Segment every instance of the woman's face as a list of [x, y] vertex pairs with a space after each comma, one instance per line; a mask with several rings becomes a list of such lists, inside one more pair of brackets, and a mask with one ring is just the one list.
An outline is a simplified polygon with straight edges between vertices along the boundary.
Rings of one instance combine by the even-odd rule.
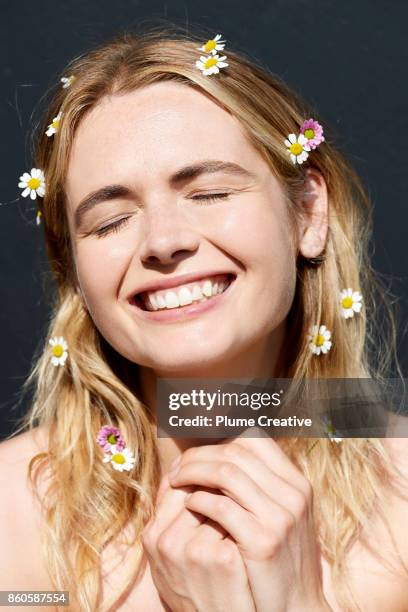
[[[190, 375], [198, 372], [222, 376], [227, 364], [238, 364], [243, 376], [262, 366], [270, 372], [284, 339], [285, 320], [294, 296], [296, 277], [296, 238], [292, 237], [283, 191], [267, 164], [247, 139], [240, 123], [205, 95], [180, 84], [158, 83], [128, 94], [104, 98], [81, 123], [75, 136], [66, 183], [69, 221], [81, 294], [91, 316], [104, 338], [120, 353], [131, 361], [146, 366], [163, 375]], [[194, 312], [187, 306], [152, 313], [132, 304], [130, 299], [147, 285], [188, 274], [198, 274], [202, 279], [187, 285], [200, 287], [217, 273], [229, 273], [236, 278], [224, 294], [195, 304], [207, 309]], [[209, 161], [240, 165], [242, 173], [225, 170], [186, 173], [177, 180], [171, 178], [182, 169]], [[75, 221], [80, 205], [90, 194], [113, 185], [108, 199], [99, 198], [98, 204], [82, 213], [78, 227]], [[122, 218], [123, 224], [104, 234], [100, 230]], [[209, 200], [198, 197], [226, 193], [228, 198]]]

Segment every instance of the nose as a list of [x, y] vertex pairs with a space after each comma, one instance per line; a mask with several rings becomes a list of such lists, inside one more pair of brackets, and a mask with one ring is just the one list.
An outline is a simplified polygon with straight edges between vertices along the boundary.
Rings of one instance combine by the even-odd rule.
[[181, 212], [177, 204], [173, 206], [168, 200], [145, 211], [143, 240], [140, 249], [140, 258], [143, 263], [148, 263], [152, 264], [156, 263], [169, 264], [174, 263], [184, 256], [196, 250], [199, 244], [199, 235], [192, 225]]

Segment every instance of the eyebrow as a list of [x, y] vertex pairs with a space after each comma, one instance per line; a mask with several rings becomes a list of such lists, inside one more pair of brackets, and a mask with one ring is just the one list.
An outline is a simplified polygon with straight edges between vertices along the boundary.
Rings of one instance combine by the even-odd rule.
[[[186, 181], [190, 181], [203, 174], [222, 172], [246, 178], [256, 179], [256, 175], [238, 164], [233, 162], [227, 162], [219, 160], [204, 160], [184, 167], [178, 170], [170, 177], [169, 182], [170, 186], [175, 187]], [[121, 197], [128, 197], [132, 195], [132, 189], [119, 184], [105, 186], [90, 193], [82, 200], [76, 209], [74, 217], [75, 227], [77, 230], [82, 222], [84, 215], [98, 204], [110, 200]]]

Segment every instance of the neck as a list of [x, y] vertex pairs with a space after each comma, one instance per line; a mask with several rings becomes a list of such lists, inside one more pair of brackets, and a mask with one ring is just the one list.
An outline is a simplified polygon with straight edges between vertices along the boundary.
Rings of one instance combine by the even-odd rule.
[[[197, 366], [190, 366], [177, 371], [168, 371], [150, 368], [145, 366], [139, 366], [139, 387], [144, 404], [149, 407], [152, 414], [156, 417], [156, 383], [159, 378], [236, 379], [272, 378], [281, 376], [278, 372], [278, 362], [285, 336], [285, 327], [283, 323], [271, 335], [267, 340], [264, 339], [244, 352], [218, 362], [204, 363]], [[157, 438], [157, 442], [161, 464], [163, 472], [167, 472], [172, 462], [186, 449], [193, 446], [215, 444], [220, 442], [223, 438], [216, 439], [212, 438]]]

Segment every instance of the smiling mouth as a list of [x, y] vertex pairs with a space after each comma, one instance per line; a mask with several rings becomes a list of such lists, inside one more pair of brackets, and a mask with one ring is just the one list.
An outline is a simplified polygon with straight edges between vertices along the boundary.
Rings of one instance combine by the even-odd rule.
[[[224, 283], [218, 283], [218, 292], [211, 295], [205, 295], [200, 289], [199, 293], [192, 293], [191, 297], [191, 301], [185, 304], [180, 304], [178, 300], [174, 302], [174, 295], [177, 294], [177, 288], [169, 288], [168, 290], [173, 296], [169, 296], [168, 301], [160, 303], [158, 307], [154, 307], [148, 297], [146, 292], [139, 293], [134, 296], [132, 302], [135, 306], [145, 311], [158, 312], [170, 310], [174, 310], [179, 311], [201, 302], [209, 301], [227, 291], [236, 278], [236, 274], [231, 273], [224, 275]], [[198, 286], [202, 285], [205, 279], [198, 279], [195, 284]]]

